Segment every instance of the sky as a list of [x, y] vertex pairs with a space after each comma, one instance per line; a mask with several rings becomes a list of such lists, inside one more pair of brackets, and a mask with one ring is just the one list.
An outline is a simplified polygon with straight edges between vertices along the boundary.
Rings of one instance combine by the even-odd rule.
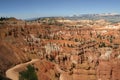
[[89, 14], [106, 13], [120, 13], [120, 0], [0, 0], [0, 17], [15, 17], [21, 19], [19, 18], [23, 19], [27, 18], [42, 17], [61, 16], [70, 16], [76, 14], [74, 15], [83, 14]]

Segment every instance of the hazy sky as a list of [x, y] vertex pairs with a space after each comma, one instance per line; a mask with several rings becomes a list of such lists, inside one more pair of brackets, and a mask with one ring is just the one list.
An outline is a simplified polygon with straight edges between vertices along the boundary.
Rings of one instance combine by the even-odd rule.
[[96, 13], [120, 13], [120, 0], [0, 0], [0, 17], [3, 16], [11, 17], [24, 18], [43, 17], [46, 16], [69, 16], [75, 14], [79, 14]]

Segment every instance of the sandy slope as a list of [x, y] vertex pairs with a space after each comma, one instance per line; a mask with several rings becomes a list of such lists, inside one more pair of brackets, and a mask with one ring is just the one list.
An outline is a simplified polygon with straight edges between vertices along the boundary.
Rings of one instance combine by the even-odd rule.
[[29, 62], [20, 64], [19, 64], [11, 68], [6, 71], [6, 77], [7, 77], [13, 80], [19, 80], [19, 72], [16, 70], [22, 67], [24, 67], [29, 64], [33, 63], [37, 61], [39, 61], [39, 59], [34, 59]]

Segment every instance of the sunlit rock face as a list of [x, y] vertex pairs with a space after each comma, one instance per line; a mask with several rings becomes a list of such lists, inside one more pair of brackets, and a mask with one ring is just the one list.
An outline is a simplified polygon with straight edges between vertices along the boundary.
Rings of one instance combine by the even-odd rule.
[[31, 22], [20, 21], [14, 20], [18, 23], [21, 22], [19, 26], [19, 24], [14, 24], [10, 22], [10, 24], [4, 22], [5, 24], [0, 25], [0, 57], [0, 72], [3, 76], [7, 69], [14, 66], [18, 64], [27, 62], [33, 59], [41, 59], [33, 64], [35, 66], [37, 75], [39, 80], [120, 80], [120, 35], [120, 31], [119, 27], [115, 28], [107, 28], [106, 26], [112, 25], [113, 26], [119, 26], [119, 24], [115, 23], [115, 24], [101, 20], [96, 21], [88, 20], [73, 21], [71, 20], [63, 20], [55, 18], [56, 19], [50, 19], [46, 23], [47, 18], [43, 21], [29, 21]]

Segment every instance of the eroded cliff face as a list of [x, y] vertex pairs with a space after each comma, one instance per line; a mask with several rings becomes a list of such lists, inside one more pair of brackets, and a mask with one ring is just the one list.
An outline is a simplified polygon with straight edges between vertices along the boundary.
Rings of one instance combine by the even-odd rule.
[[26, 62], [29, 60], [27, 56], [28, 55], [23, 54], [23, 52], [22, 52], [17, 48], [8, 43], [4, 41], [0, 41], [1, 42], [0, 45], [0, 69], [1, 69], [0, 73], [4, 74], [5, 70], [6, 70], [11, 67], [21, 63]]
[[[0, 46], [0, 66], [2, 75], [8, 68], [9, 68], [17, 64], [25, 62], [30, 60], [33, 59], [39, 58], [41, 60], [38, 62], [34, 63], [35, 68], [36, 66], [38, 78], [40, 80], [59, 80], [57, 79], [64, 80], [120, 80], [120, 35], [120, 30], [115, 28], [116, 29], [110, 28], [105, 28], [110, 24], [104, 24], [107, 22], [91, 22], [85, 23], [87, 24], [81, 22], [77, 23], [65, 23], [61, 25], [54, 24], [50, 25], [44, 23], [42, 23], [27, 22], [22, 25], [3, 25], [0, 29], [0, 37], [1, 41]], [[116, 24], [112, 24], [112, 26], [117, 25], [115, 26], [120, 26]]]
[[119, 80], [120, 78], [119, 73], [120, 75], [120, 60], [118, 59], [112, 59], [109, 61], [100, 61], [98, 66], [97, 69], [97, 76], [99, 80]]

